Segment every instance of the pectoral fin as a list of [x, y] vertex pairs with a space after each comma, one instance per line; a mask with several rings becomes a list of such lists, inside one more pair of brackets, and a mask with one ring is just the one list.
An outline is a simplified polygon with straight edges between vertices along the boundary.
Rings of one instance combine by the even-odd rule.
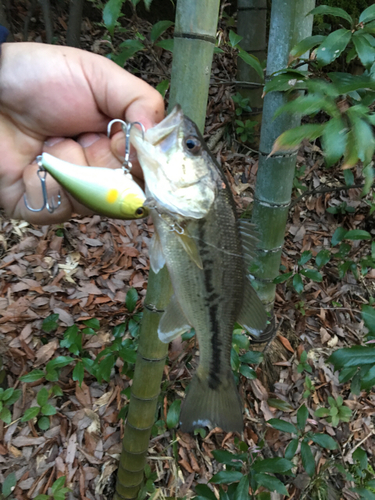
[[166, 343], [171, 341], [191, 329], [191, 327], [188, 322], [175, 296], [173, 295], [164, 313], [161, 318], [158, 329], [158, 335], [161, 342]]
[[259, 337], [263, 330], [266, 328], [268, 316], [264, 307], [256, 292], [252, 286], [250, 280], [246, 277], [245, 282], [244, 297], [242, 307], [238, 319], [238, 323], [252, 335], [256, 337]]
[[198, 248], [194, 239], [190, 237], [187, 233], [182, 233], [184, 234], [178, 234], [178, 238], [184, 249], [192, 261], [196, 264], [198, 268], [203, 269], [203, 265], [199, 254]]
[[151, 240], [149, 249], [151, 269], [157, 274], [165, 265], [165, 258], [163, 253], [160, 239], [157, 233], [154, 234]]

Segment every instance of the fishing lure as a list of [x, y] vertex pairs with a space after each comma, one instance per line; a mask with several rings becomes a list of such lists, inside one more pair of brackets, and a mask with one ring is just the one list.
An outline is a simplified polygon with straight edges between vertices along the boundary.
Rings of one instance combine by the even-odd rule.
[[130, 148], [129, 136], [131, 127], [138, 123], [142, 128], [142, 135], [144, 132], [142, 124], [137, 122], [127, 124], [121, 120], [112, 120], [108, 126], [108, 137], [113, 123], [120, 122], [126, 135], [125, 157], [122, 168], [116, 169], [97, 167], [79, 166], [59, 159], [47, 153], [38, 156], [37, 161], [39, 166], [38, 175], [41, 182], [43, 195], [43, 206], [37, 209], [30, 207], [25, 194], [24, 199], [26, 207], [33, 212], [38, 212], [46, 208], [51, 214], [61, 205], [61, 198], [59, 193], [57, 203], [53, 199], [49, 202], [46, 185], [46, 178], [47, 172], [75, 198], [84, 205], [98, 214], [120, 219], [138, 219], [148, 215], [148, 210], [144, 205], [146, 197], [142, 189], [133, 179], [131, 172], [132, 165], [129, 160]]

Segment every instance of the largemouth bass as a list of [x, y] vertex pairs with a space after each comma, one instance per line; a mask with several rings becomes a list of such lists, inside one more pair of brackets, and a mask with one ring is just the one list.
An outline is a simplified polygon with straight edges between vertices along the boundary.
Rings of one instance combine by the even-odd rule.
[[100, 167], [79, 166], [57, 158], [47, 153], [43, 153], [40, 158], [41, 165], [53, 177], [73, 196], [84, 205], [98, 214], [119, 219], [136, 219], [148, 216], [148, 209], [143, 204], [146, 198], [141, 188], [133, 179], [130, 173], [125, 173], [121, 168], [115, 169]]
[[155, 127], [147, 131], [143, 140], [140, 132], [133, 127], [130, 140], [135, 147], [145, 176], [147, 200], [146, 204], [150, 209], [155, 229], [150, 255], [152, 269], [157, 273], [165, 263], [169, 271], [174, 291], [171, 301], [161, 318], [158, 333], [161, 341], [168, 342], [194, 327], [199, 343], [200, 360], [181, 410], [180, 422], [182, 431], [189, 432], [198, 427], [220, 427], [226, 431], [239, 431], [243, 430], [242, 406], [231, 369], [230, 358], [233, 328], [236, 320], [253, 335], [258, 335], [266, 328], [267, 316], [262, 304], [246, 275], [246, 259], [253, 254], [256, 240], [253, 225], [244, 223], [241, 231], [237, 219], [235, 205], [226, 177], [209, 152], [199, 131], [194, 123], [184, 115], [180, 107], [176, 106], [170, 115]]

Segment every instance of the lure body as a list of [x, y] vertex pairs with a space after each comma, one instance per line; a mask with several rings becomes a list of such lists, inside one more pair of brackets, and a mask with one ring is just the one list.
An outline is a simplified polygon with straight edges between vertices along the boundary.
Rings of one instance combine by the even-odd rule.
[[136, 219], [144, 217], [148, 215], [148, 209], [143, 206], [146, 197], [143, 191], [140, 187], [133, 179], [130, 173], [126, 173], [121, 169], [112, 169], [99, 167], [79, 166], [59, 159], [47, 153], [43, 153], [41, 157], [41, 163], [44, 169], [75, 198], [84, 205], [98, 214], [120, 219]]

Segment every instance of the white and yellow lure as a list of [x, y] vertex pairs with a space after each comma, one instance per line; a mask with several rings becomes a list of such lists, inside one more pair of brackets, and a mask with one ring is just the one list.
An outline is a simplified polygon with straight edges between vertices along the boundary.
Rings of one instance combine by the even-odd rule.
[[143, 206], [146, 197], [142, 189], [133, 179], [131, 174], [121, 169], [113, 169], [98, 167], [79, 166], [59, 159], [47, 153], [43, 153], [39, 159], [41, 166], [75, 198], [84, 205], [100, 215], [121, 219], [138, 219], [148, 215], [148, 209]]

